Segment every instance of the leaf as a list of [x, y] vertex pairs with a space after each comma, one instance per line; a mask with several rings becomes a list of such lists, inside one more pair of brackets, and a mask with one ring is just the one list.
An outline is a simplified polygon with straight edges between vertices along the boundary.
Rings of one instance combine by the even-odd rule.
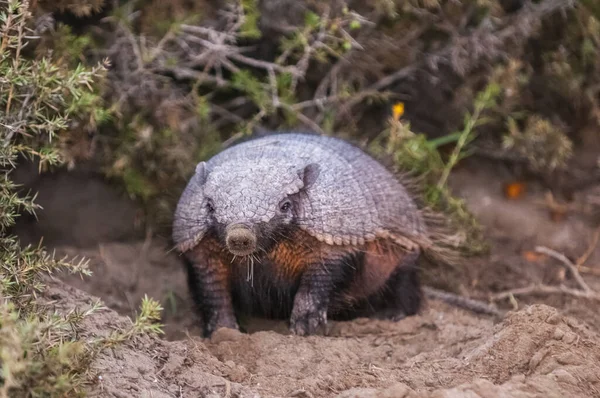
[[447, 135], [430, 140], [429, 141], [430, 144], [435, 148], [457, 141], [461, 135], [460, 131], [455, 133], [447, 134]]
[[319, 15], [311, 11], [307, 11], [305, 15], [305, 25], [308, 27], [313, 28], [317, 28], [319, 25], [321, 21]]
[[361, 28], [361, 23], [359, 21], [355, 20], [353, 20], [350, 24], [350, 29], [352, 30], [356, 30]]

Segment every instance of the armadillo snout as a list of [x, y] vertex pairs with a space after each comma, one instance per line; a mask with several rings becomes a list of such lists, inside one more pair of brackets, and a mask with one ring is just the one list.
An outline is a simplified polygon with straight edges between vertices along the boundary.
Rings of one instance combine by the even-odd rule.
[[232, 254], [240, 256], [248, 255], [255, 251], [257, 242], [257, 239], [255, 233], [247, 227], [242, 225], [235, 225], [227, 228], [226, 243], [227, 247]]

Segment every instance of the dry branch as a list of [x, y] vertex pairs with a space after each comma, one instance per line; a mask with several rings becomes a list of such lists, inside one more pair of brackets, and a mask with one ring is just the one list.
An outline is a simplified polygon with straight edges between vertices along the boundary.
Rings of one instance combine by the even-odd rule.
[[574, 278], [584, 292], [588, 293], [592, 292], [592, 291], [587, 284], [583, 279], [577, 269], [577, 268], [567, 257], [560, 253], [551, 249], [544, 247], [536, 247], [535, 251], [539, 253], [545, 254], [558, 260], [562, 262], [572, 274]]
[[526, 287], [508, 290], [491, 296], [491, 301], [497, 301], [509, 298], [512, 296], [518, 296], [542, 294], [565, 294], [580, 298], [591, 299], [591, 300], [600, 301], [600, 295], [592, 292], [588, 293], [581, 290], [569, 288], [565, 286], [550, 286], [542, 284], [533, 284]]
[[535, 251], [539, 253], [544, 254], [560, 261], [572, 274], [580, 289], [570, 288], [564, 285], [556, 286], [550, 286], [542, 284], [534, 284], [521, 288], [513, 289], [498, 293], [491, 297], [492, 302], [521, 295], [548, 294], [565, 294], [580, 298], [584, 298], [593, 300], [600, 301], [600, 294], [592, 290], [583, 279], [580, 274], [576, 265], [572, 262], [564, 255], [554, 250], [542, 246], [536, 247]]
[[595, 276], [599, 276], [600, 278], [600, 269], [596, 268], [589, 267], [582, 265], [580, 266], [579, 267], [579, 272], [584, 273], [590, 274]]
[[596, 248], [600, 239], [600, 227], [598, 227], [595, 231], [593, 235], [592, 241], [585, 253], [577, 259], [576, 263], [577, 267], [577, 269], [581, 271], [582, 267], [589, 258]]
[[498, 317], [503, 317], [503, 312], [498, 309], [493, 305], [488, 304], [482, 301], [476, 300], [429, 287], [424, 287], [423, 290], [428, 298], [442, 301], [448, 304], [456, 306], [477, 313], [490, 315]]

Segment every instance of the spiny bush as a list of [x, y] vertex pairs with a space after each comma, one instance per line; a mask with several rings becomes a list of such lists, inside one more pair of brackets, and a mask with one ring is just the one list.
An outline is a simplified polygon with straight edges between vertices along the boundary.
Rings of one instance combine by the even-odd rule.
[[34, 45], [35, 36], [30, 28], [31, 18], [27, 1], [3, 0], [0, 4], [0, 29], [2, 36], [0, 43], [0, 397], [42, 397], [73, 396], [83, 394], [88, 366], [96, 353], [108, 344], [125, 340], [138, 333], [160, 331], [154, 323], [159, 317], [160, 306], [152, 300], [144, 300], [140, 317], [128, 331], [119, 331], [108, 338], [89, 343], [79, 339], [78, 334], [82, 321], [101, 306], [98, 302], [85, 311], [76, 310], [66, 314], [52, 311], [38, 300], [45, 292], [47, 275], [60, 271], [90, 275], [86, 261], [75, 262], [56, 258], [41, 245], [22, 247], [10, 231], [22, 211], [34, 212], [39, 208], [35, 203], [35, 195], [22, 195], [11, 179], [11, 174], [20, 159], [26, 157], [38, 160], [41, 170], [64, 163], [59, 138], [67, 131], [80, 124], [97, 125], [101, 113], [97, 107], [101, 101], [91, 86], [101, 81], [106, 65], [87, 68], [80, 65], [70, 68], [54, 62], [51, 57], [30, 58], [30, 46]]

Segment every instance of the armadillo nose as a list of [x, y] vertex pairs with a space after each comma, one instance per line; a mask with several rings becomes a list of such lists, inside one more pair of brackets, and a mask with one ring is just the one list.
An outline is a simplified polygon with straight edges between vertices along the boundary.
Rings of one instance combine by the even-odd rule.
[[229, 251], [235, 255], [242, 256], [251, 254], [256, 248], [256, 242], [257, 244], [256, 236], [252, 230], [245, 226], [233, 226], [227, 230], [226, 243]]

